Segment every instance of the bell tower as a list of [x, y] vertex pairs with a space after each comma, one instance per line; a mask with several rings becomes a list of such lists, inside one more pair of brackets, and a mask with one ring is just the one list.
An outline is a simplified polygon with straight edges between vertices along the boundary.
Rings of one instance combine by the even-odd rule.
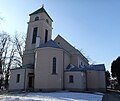
[[45, 43], [51, 39], [52, 33], [52, 23], [53, 21], [46, 11], [43, 6], [42, 7], [29, 15], [30, 17], [30, 19], [28, 23], [27, 36], [26, 38], [25, 49], [23, 56], [23, 67], [27, 65], [27, 64], [31, 64], [34, 65], [35, 59], [35, 49], [41, 47], [39, 46]]
[[50, 40], [52, 35], [52, 23], [53, 21], [44, 8], [44, 6], [42, 6], [42, 7], [29, 15], [30, 17], [30, 19], [28, 23], [27, 35], [26, 42], [25, 51], [29, 50], [33, 50], [43, 44]]

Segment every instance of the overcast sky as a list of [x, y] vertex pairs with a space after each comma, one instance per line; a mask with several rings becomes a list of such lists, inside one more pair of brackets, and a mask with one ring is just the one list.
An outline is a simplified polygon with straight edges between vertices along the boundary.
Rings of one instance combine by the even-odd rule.
[[90, 62], [95, 64], [100, 63], [105, 64], [107, 70], [110, 70], [111, 62], [115, 59], [120, 55], [120, 0], [1, 0], [0, 3], [0, 16], [4, 18], [4, 19], [0, 24], [0, 31], [5, 31], [8, 33], [12, 35], [17, 31], [26, 34], [27, 30], [27, 23], [29, 20], [29, 14], [38, 9], [41, 8], [42, 4], [44, 4], [44, 7], [53, 20], [53, 31], [52, 36], [53, 34], [53, 39], [59, 34], [63, 37], [75, 47], [83, 52], [85, 56], [89, 56], [91, 58]]

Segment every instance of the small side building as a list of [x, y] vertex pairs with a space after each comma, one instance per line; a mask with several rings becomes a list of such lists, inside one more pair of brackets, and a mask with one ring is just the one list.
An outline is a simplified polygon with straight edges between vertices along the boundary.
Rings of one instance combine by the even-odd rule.
[[106, 85], [105, 72], [105, 68], [104, 64], [91, 65], [87, 66], [81, 66], [80, 64], [79, 68], [72, 64], [71, 64], [66, 68], [65, 73], [65, 89], [76, 91], [86, 91], [84, 90], [91, 91], [97, 91], [106, 92]]
[[33, 90], [34, 84], [34, 76], [33, 72], [34, 74], [33, 65], [27, 65], [22, 68], [19, 68], [11, 69], [10, 81], [9, 88], [10, 91], [15, 91], [19, 89], [20, 90], [26, 90], [28, 88], [32, 90]]
[[65, 78], [64, 81], [65, 79], [64, 83], [65, 87], [64, 85], [65, 89], [72, 91], [85, 91], [86, 89], [86, 72], [84, 71], [72, 64], [68, 65], [68, 66], [65, 71], [64, 74], [65, 74]]
[[105, 68], [104, 64], [99, 64], [97, 65], [91, 65], [88, 67], [86, 67], [86, 74], [87, 84], [87, 88], [86, 89], [90, 91], [99, 91], [106, 92], [106, 85], [105, 72]]

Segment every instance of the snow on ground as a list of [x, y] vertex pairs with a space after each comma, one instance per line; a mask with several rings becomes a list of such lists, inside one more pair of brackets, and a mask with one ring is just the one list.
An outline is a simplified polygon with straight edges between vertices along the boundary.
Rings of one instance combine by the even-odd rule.
[[[1, 98], [4, 98], [0, 100], [2, 101], [102, 101], [103, 94], [94, 94], [84, 93], [68, 92], [54, 92], [46, 93], [42, 93], [38, 92], [40, 93], [27, 93], [17, 94], [5, 95]], [[0, 95], [0, 99], [1, 97], [3, 95]]]

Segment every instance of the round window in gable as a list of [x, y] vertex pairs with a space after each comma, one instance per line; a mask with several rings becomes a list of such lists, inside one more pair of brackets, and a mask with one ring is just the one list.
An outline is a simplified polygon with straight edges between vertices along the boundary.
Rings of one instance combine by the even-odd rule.
[[35, 17], [35, 21], [39, 20], [39, 17]]

